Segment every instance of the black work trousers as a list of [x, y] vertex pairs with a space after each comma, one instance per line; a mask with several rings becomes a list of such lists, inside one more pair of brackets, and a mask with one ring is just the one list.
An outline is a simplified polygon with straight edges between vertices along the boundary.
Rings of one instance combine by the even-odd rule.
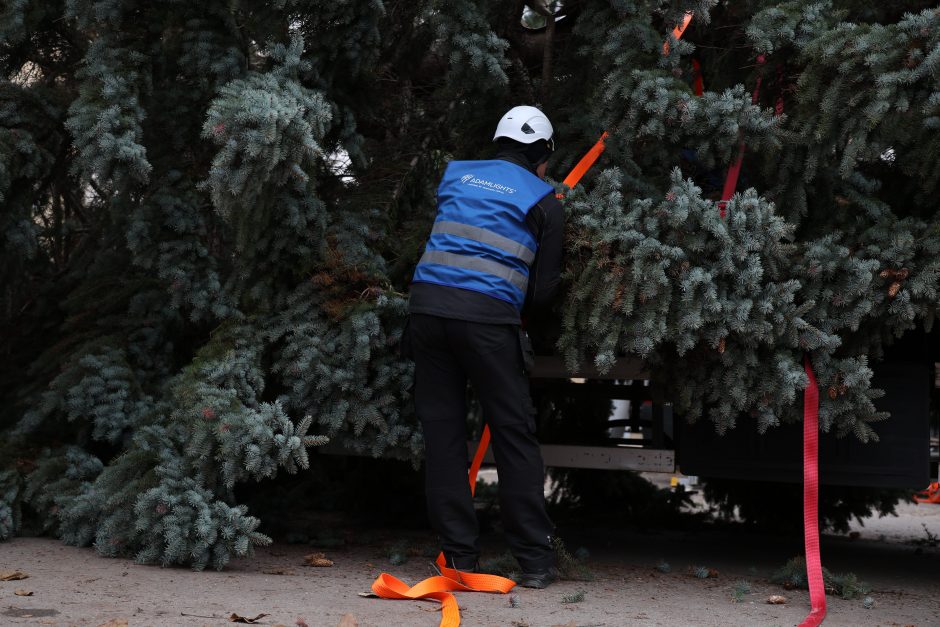
[[518, 326], [480, 323], [413, 313], [410, 319], [409, 339], [415, 363], [415, 394], [416, 412], [423, 426], [426, 452], [426, 492], [430, 523], [439, 536], [448, 565], [465, 569], [473, 567], [479, 554], [479, 531], [468, 481], [467, 418], [466, 395], [468, 379], [480, 401], [484, 419], [491, 429], [492, 445], [499, 478], [499, 504], [507, 542], [524, 572], [538, 572], [555, 564], [551, 541], [553, 525], [546, 512], [544, 494], [544, 469], [540, 449], [535, 434], [535, 413], [524, 368]]

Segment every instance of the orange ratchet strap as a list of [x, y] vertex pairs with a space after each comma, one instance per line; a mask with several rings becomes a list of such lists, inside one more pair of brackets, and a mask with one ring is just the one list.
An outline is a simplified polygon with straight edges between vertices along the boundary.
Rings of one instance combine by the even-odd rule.
[[[586, 153], [565, 178], [563, 182], [569, 189], [573, 188], [593, 165], [606, 148], [604, 141], [608, 136], [608, 132], [604, 131], [601, 136], [591, 149]], [[680, 39], [693, 19], [693, 12], [689, 11], [684, 14], [682, 23], [675, 27], [672, 34], [676, 40]], [[695, 68], [695, 90], [697, 95], [701, 95], [703, 88], [700, 70], [700, 64], [694, 59], [693, 64]], [[669, 48], [669, 39], [663, 43], [663, 54], [668, 56]], [[565, 195], [558, 193], [555, 197], [562, 199]]]
[[[673, 37], [677, 40], [681, 39], [682, 36], [693, 18], [693, 11], [687, 11], [684, 15], [682, 23], [675, 27], [672, 33]], [[670, 49], [669, 40], [667, 39], [663, 45], [663, 56], [668, 55]]]
[[940, 504], [940, 482], [931, 482], [925, 490], [915, 492], [913, 496], [914, 501], [918, 503], [929, 503]]
[[[566, 177], [563, 182], [569, 189], [573, 188], [593, 165], [604, 151], [606, 147], [604, 141], [608, 135], [605, 130], [596, 143], [592, 147], [579, 161]], [[559, 193], [555, 195], [559, 199], [564, 198], [564, 194]]]
[[[452, 592], [456, 591], [502, 593], [508, 593], [515, 585], [515, 581], [495, 575], [464, 572], [448, 567], [443, 552], [435, 559], [441, 575], [428, 578], [411, 587], [395, 577], [387, 573], [380, 574], [371, 587], [373, 593], [379, 597], [387, 599], [433, 600], [440, 601], [442, 614], [440, 627], [456, 627], [460, 625], [460, 617], [459, 606]], [[468, 477], [471, 494], [475, 493], [476, 479], [490, 440], [490, 430], [486, 424], [469, 470]]]

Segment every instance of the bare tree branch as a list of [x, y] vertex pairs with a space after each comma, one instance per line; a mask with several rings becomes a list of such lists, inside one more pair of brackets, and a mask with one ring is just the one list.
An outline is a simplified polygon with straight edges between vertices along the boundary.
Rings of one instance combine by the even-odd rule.
[[[548, 101], [549, 91], [551, 83], [553, 64], [553, 50], [555, 30], [555, 19], [551, 11], [548, 11], [546, 27], [546, 35], [544, 43], [542, 70], [541, 101], [544, 103]], [[549, 0], [545, 0], [547, 4]]]

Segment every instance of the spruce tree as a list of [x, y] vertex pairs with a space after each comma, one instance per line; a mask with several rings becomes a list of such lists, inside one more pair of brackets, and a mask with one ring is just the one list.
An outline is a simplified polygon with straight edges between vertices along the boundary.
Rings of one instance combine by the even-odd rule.
[[[643, 356], [687, 420], [711, 420], [717, 429], [773, 427], [798, 418], [806, 355], [821, 381], [821, 429], [873, 441], [891, 422], [872, 405], [871, 366], [897, 336], [933, 324], [938, 298], [940, 233], [935, 203], [940, 169], [940, 6], [912, 1], [883, 5], [846, 1], [570, 0], [565, 2], [392, 0], [154, 3], [127, 0], [13, 1], [0, 8], [0, 325], [0, 432], [0, 538], [10, 537], [28, 520], [71, 543], [145, 562], [219, 568], [265, 541], [259, 516], [237, 501], [234, 487], [305, 469], [317, 446], [331, 440], [351, 449], [418, 460], [423, 443], [410, 406], [410, 365], [399, 357], [408, 282], [434, 215], [434, 189], [448, 160], [489, 156], [493, 125], [506, 108], [523, 103], [542, 106], [558, 129], [551, 173], [559, 180], [605, 129], [607, 151], [578, 188], [564, 191], [569, 226], [560, 334], [553, 346], [572, 366], [591, 361], [604, 370], [626, 355]], [[726, 168], [744, 154], [738, 193], [719, 211]], [[694, 18], [680, 40], [670, 34], [689, 11]]]

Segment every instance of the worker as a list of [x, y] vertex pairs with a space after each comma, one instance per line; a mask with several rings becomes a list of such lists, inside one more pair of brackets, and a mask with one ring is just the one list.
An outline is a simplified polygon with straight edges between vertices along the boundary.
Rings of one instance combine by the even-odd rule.
[[467, 384], [469, 379], [492, 435], [492, 446], [497, 468], [500, 510], [507, 542], [522, 570], [517, 585], [543, 589], [558, 577], [551, 538], [555, 529], [546, 511], [544, 495], [544, 467], [536, 434], [535, 410], [529, 392], [528, 372], [533, 352], [521, 327], [521, 314], [544, 310], [556, 295], [560, 278], [564, 223], [563, 211], [552, 186], [542, 180], [554, 148], [553, 128], [548, 118], [534, 106], [517, 106], [508, 111], [499, 122], [494, 137], [498, 150], [493, 160], [452, 161], [447, 166], [437, 193], [438, 212], [424, 253], [416, 267], [411, 286], [407, 343], [415, 363], [415, 405], [425, 438], [427, 503], [430, 522], [439, 536], [447, 565], [462, 571], [478, 572], [479, 528], [467, 479]]

